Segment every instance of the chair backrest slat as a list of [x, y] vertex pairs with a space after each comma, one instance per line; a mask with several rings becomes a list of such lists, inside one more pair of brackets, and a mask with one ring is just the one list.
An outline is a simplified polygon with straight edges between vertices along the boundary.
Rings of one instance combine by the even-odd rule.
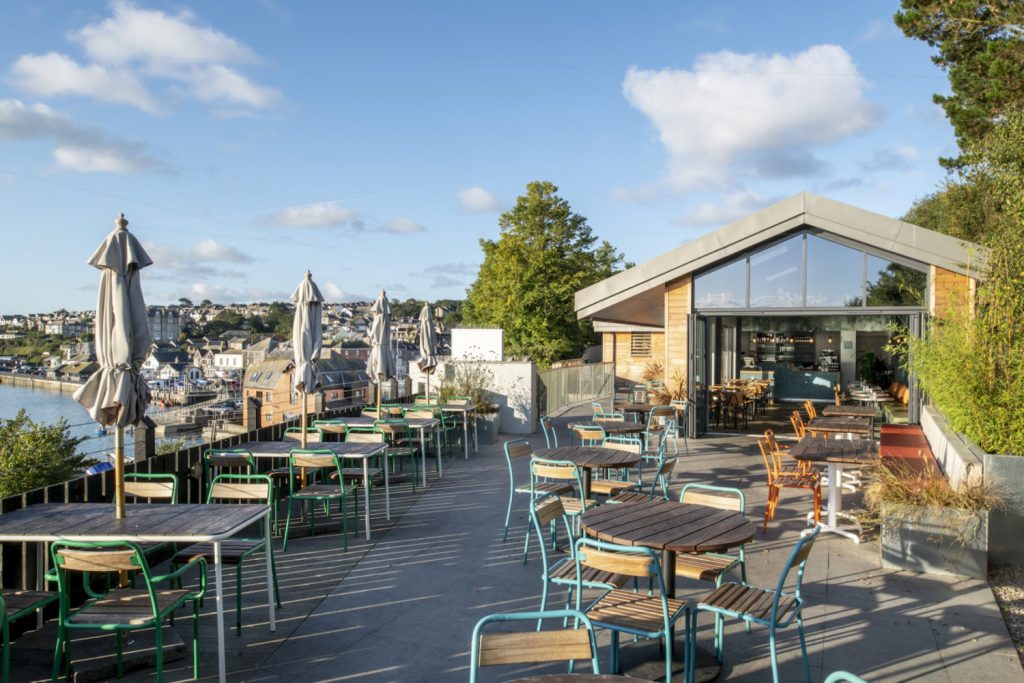
[[405, 412], [404, 416], [407, 418], [416, 419], [433, 419], [434, 415], [432, 411], [428, 410], [410, 410]]
[[174, 493], [174, 486], [172, 482], [154, 481], [133, 480], [125, 478], [124, 487], [125, 494], [133, 496], [155, 499], [172, 500]]
[[629, 554], [603, 550], [591, 547], [581, 547], [577, 552], [581, 565], [603, 571], [635, 577], [652, 577], [657, 575], [655, 564], [656, 560], [647, 554]]
[[552, 662], [579, 659], [588, 659], [592, 656], [590, 636], [586, 628], [551, 631], [481, 634], [479, 645], [479, 666], [487, 666]]
[[321, 467], [330, 467], [334, 466], [336, 457], [332, 454], [319, 454], [297, 453], [293, 452], [290, 456], [290, 463], [296, 467], [314, 468]]
[[80, 550], [69, 548], [62, 548], [56, 552], [62, 559], [63, 568], [70, 571], [93, 572], [135, 571], [142, 568], [138, 561], [137, 552], [131, 548], [127, 548], [111, 550]]
[[534, 476], [541, 478], [575, 481], [578, 476], [576, 467], [570, 463], [566, 464], [557, 464], [534, 461], [532, 464]]
[[346, 441], [356, 443], [384, 443], [384, 435], [379, 432], [369, 432], [350, 430], [346, 435]]
[[215, 482], [208, 497], [212, 500], [269, 500], [270, 494], [268, 484], [258, 483], [247, 483], [231, 480]]
[[514, 459], [532, 454], [533, 450], [528, 441], [524, 440], [516, 440], [518, 441], [506, 442], [505, 450], [509, 458]]
[[535, 512], [538, 522], [542, 526], [556, 519], [565, 515], [565, 510], [560, 498], [556, 495], [550, 495], [538, 501], [535, 506]]
[[603, 442], [602, 446], [606, 448], [639, 454], [642, 450], [642, 445], [640, 441], [636, 439], [622, 440], [610, 437]]

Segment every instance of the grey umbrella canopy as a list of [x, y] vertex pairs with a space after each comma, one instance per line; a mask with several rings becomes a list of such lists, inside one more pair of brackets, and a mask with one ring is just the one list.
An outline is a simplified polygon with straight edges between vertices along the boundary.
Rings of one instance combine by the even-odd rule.
[[296, 306], [292, 331], [293, 357], [295, 368], [293, 383], [294, 387], [301, 395], [301, 407], [302, 430], [301, 438], [302, 448], [306, 447], [306, 422], [307, 418], [306, 395], [319, 389], [321, 384], [320, 375], [316, 362], [319, 358], [322, 347], [322, 323], [321, 312], [324, 299], [316, 284], [312, 281], [311, 274], [308, 270], [305, 277], [290, 297]]
[[377, 403], [379, 416], [381, 400], [381, 387], [383, 382], [394, 377], [396, 373], [396, 363], [391, 351], [391, 320], [389, 302], [383, 289], [381, 293], [370, 309], [374, 316], [371, 326], [370, 333], [371, 352], [367, 364], [367, 373], [372, 381], [377, 384]]
[[145, 302], [142, 294], [139, 271], [153, 262], [136, 238], [127, 231], [128, 222], [122, 213], [116, 222], [116, 226], [90, 258], [89, 263], [101, 271], [100, 282], [94, 328], [97, 359], [100, 367], [73, 396], [101, 425], [114, 425], [117, 429], [115, 447], [116, 501], [118, 517], [124, 517], [123, 486], [123, 427], [136, 425], [144, 418], [149, 402], [148, 388], [139, 371], [152, 346]]
[[428, 403], [430, 398], [430, 389], [429, 378], [436, 368], [438, 362], [436, 357], [437, 353], [437, 340], [432, 311], [429, 303], [424, 303], [420, 312], [418, 325], [420, 358], [417, 363], [420, 370], [427, 375], [427, 397]]

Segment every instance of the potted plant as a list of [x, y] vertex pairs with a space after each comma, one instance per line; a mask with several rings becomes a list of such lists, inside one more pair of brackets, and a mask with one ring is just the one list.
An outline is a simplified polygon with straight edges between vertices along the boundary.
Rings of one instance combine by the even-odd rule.
[[877, 520], [880, 533], [880, 550], [882, 567], [929, 573], [951, 574], [985, 579], [988, 568], [988, 532], [990, 511], [1001, 507], [1002, 499], [989, 484], [971, 481], [954, 489], [942, 476], [928, 472], [920, 476], [907, 476], [899, 470], [881, 464], [869, 473], [865, 496], [869, 516]]
[[474, 361], [456, 361], [446, 366], [439, 391], [442, 404], [453, 398], [467, 398], [473, 406], [476, 417], [476, 433], [479, 444], [486, 445], [494, 444], [500, 427], [500, 415], [499, 406], [492, 401], [493, 394], [487, 387], [493, 383], [493, 373], [484, 364]]

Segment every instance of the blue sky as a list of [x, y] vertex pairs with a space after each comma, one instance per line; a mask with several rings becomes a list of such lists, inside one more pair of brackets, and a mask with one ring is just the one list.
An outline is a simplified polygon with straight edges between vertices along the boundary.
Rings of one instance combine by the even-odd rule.
[[399, 3], [307, 2], [37, 2], [0, 5], [0, 196], [4, 259], [0, 274], [0, 313], [92, 308], [97, 278], [85, 262], [123, 210], [156, 262], [142, 277], [148, 303], [169, 303], [183, 297], [228, 302], [285, 298], [309, 268], [330, 300], [364, 298], [384, 288], [395, 298], [462, 298], [482, 258], [478, 239], [498, 237], [498, 217], [534, 179], [551, 180], [598, 234], [638, 263], [783, 197], [807, 190], [892, 216], [900, 216], [915, 198], [934, 190], [944, 177], [935, 159], [954, 150], [952, 131], [930, 96], [948, 90], [944, 74], [929, 62], [930, 48], [902, 36], [890, 21], [898, 2]]

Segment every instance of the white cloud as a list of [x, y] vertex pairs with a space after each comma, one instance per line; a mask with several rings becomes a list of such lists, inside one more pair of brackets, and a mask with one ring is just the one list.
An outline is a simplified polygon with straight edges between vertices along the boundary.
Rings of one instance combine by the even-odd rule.
[[872, 156], [861, 164], [862, 170], [867, 171], [904, 170], [912, 167], [912, 163], [918, 156], [918, 151], [915, 147], [908, 145], [896, 145], [889, 149], [876, 150]]
[[309, 205], [290, 207], [274, 213], [270, 217], [270, 222], [283, 226], [309, 228], [334, 228], [349, 225], [358, 230], [362, 229], [362, 222], [358, 220], [357, 214], [353, 210], [340, 206], [335, 202], [324, 202]]
[[718, 227], [728, 224], [779, 200], [779, 197], [770, 197], [760, 196], [748, 191], [744, 191], [726, 195], [719, 203], [701, 203], [689, 211], [678, 217], [674, 222], [680, 225], [697, 227], [712, 226]]
[[149, 93], [135, 75], [129, 72], [96, 65], [81, 66], [70, 57], [53, 52], [42, 55], [25, 54], [16, 60], [10, 71], [12, 85], [32, 94], [43, 97], [67, 94], [89, 96], [98, 100], [131, 105], [148, 112], [157, 112], [157, 107]]
[[427, 228], [421, 224], [417, 223], [411, 219], [404, 217], [398, 217], [380, 227], [380, 231], [398, 235], [405, 235], [423, 231]]
[[368, 295], [348, 292], [340, 287], [334, 281], [328, 281], [321, 289], [327, 300], [333, 302], [362, 301], [374, 299]]
[[186, 9], [173, 16], [157, 10], [139, 9], [129, 2], [118, 1], [113, 3], [113, 16], [93, 25], [88, 25], [70, 34], [71, 39], [80, 44], [88, 56], [99, 63], [112, 64], [142, 63], [148, 66], [162, 68], [177, 65], [199, 65], [214, 62], [242, 63], [256, 61], [256, 56], [249, 49], [230, 37], [214, 29], [197, 25], [196, 16]]
[[430, 286], [435, 287], [465, 286], [468, 277], [476, 273], [478, 266], [473, 264], [462, 262], [452, 262], [448, 263], [439, 263], [428, 266], [421, 272], [411, 273], [415, 277], [430, 278]]
[[468, 213], [484, 213], [493, 212], [499, 210], [501, 205], [500, 202], [493, 194], [481, 187], [470, 187], [458, 191], [457, 196], [461, 206], [462, 210]]
[[221, 261], [237, 263], [249, 263], [253, 261], [253, 258], [232, 246], [219, 243], [212, 239], [206, 238], [198, 241], [190, 250], [190, 254], [194, 259], [206, 261]]
[[758, 165], [775, 173], [804, 174], [818, 165], [810, 150], [818, 146], [841, 140], [872, 127], [878, 119], [877, 108], [865, 99], [867, 84], [848, 53], [837, 45], [818, 45], [791, 56], [746, 54], [724, 51], [700, 56], [692, 69], [628, 70], [622, 88], [628, 102], [650, 119], [669, 154], [667, 184], [679, 191], [734, 184], [740, 179], [757, 174]]
[[661, 197], [663, 193], [661, 189], [653, 185], [646, 185], [632, 188], [622, 187], [612, 189], [611, 194], [613, 198], [619, 201], [637, 204], [647, 204], [652, 202]]
[[177, 301], [181, 296], [197, 301], [208, 299], [213, 302], [222, 304], [279, 301], [287, 301], [291, 293], [281, 290], [272, 290], [246, 287], [238, 288], [203, 282], [196, 282], [185, 288], [179, 289], [170, 294], [164, 293], [164, 299], [168, 301]]
[[131, 105], [148, 112], [156, 112], [159, 108], [144, 83], [143, 79], [157, 79], [185, 85], [176, 90], [204, 102], [251, 109], [266, 109], [280, 101], [280, 92], [273, 88], [256, 84], [234, 67], [261, 61], [253, 51], [225, 33], [201, 24], [195, 14], [186, 10], [173, 15], [157, 10], [141, 9], [129, 2], [119, 0], [112, 3], [112, 16], [71, 32], [67, 38], [80, 45], [90, 63], [80, 64], [70, 57], [54, 52], [42, 55], [26, 54], [17, 59], [10, 72], [11, 84], [40, 96], [75, 95]]
[[130, 172], [144, 170], [168, 171], [173, 169], [167, 164], [155, 158], [147, 147], [141, 143], [113, 137], [101, 130], [80, 125], [67, 116], [58, 112], [43, 104], [26, 105], [18, 100], [6, 99], [0, 101], [0, 140], [26, 141], [31, 140], [45, 140], [54, 143], [53, 155], [58, 166], [64, 168], [81, 172]]

